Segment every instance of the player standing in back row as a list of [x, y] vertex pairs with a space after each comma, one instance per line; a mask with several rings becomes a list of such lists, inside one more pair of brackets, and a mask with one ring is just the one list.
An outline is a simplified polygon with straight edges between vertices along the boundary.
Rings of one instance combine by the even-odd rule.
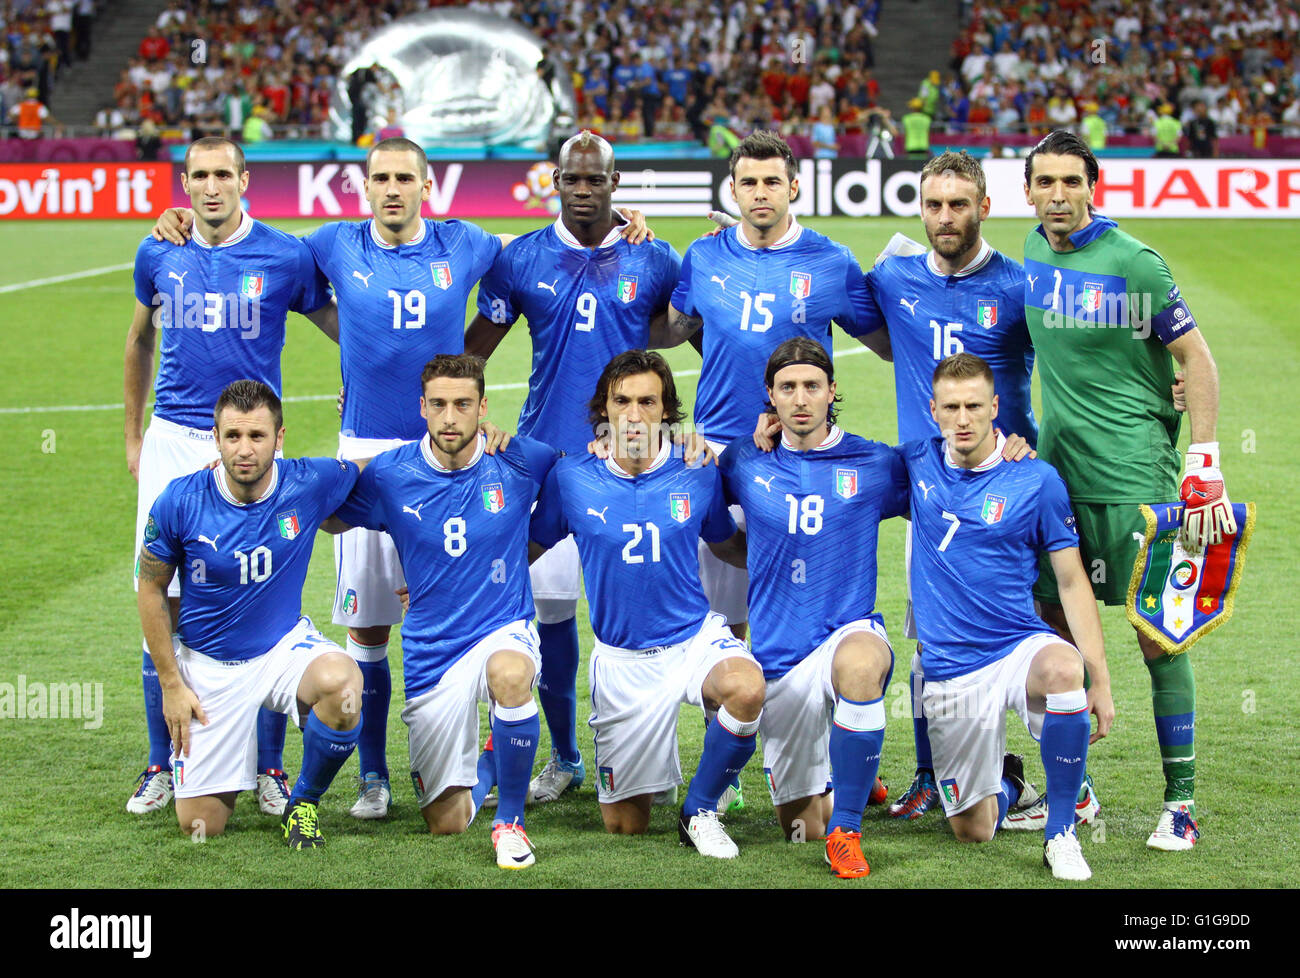
[[[788, 145], [775, 133], [760, 130], [736, 146], [730, 158], [731, 190], [740, 210], [740, 223], [691, 244], [683, 261], [681, 279], [672, 297], [665, 346], [680, 343], [703, 326], [703, 359], [694, 414], [695, 426], [717, 452], [735, 439], [752, 432], [753, 419], [763, 408], [761, 380], [770, 353], [784, 341], [800, 335], [817, 341], [831, 353], [831, 322], [886, 357], [886, 338], [879, 332], [864, 336], [867, 295], [862, 269], [848, 248], [798, 224], [788, 211], [799, 190], [794, 157]], [[713, 610], [724, 614], [739, 636], [747, 618], [745, 571], [725, 565], [704, 547], [701, 551], [701, 576]], [[743, 514], [737, 506], [732, 512], [743, 529]]]
[[[125, 352], [125, 438], [128, 469], [139, 483], [134, 557], [138, 552], [150, 506], [169, 481], [205, 466], [218, 455], [211, 428], [212, 406], [225, 385], [243, 377], [261, 381], [278, 395], [281, 387], [280, 359], [289, 309], [309, 317], [331, 340], [338, 341], [337, 318], [325, 283], [303, 242], [246, 215], [240, 202], [250, 180], [241, 149], [224, 137], [204, 137], [187, 149], [181, 181], [195, 209], [197, 234], [180, 249], [147, 237], [137, 251], [134, 274], [136, 303]], [[162, 712], [162, 691], [146, 645], [142, 666], [149, 748], [149, 760], [126, 810], [139, 815], [165, 807], [173, 794], [169, 739]], [[282, 815], [289, 792], [282, 761], [286, 724], [284, 715], [263, 709], [258, 718], [258, 805], [264, 813]], [[144, 422], [149, 380], [161, 328], [153, 416], [146, 431]], [[181, 592], [179, 578], [167, 588], [176, 619]]]
[[[1122, 604], [1138, 546], [1133, 534], [1146, 528], [1138, 505], [1181, 498], [1186, 503], [1182, 534], [1185, 547], [1198, 550], [1237, 530], [1221, 474], [1216, 429], [1219, 395], [1217, 366], [1161, 255], [1092, 210], [1100, 166], [1089, 148], [1074, 134], [1057, 130], [1043, 139], [1027, 157], [1025, 195], [1041, 222], [1027, 237], [1025, 248], [1026, 318], [1038, 357], [1044, 410], [1038, 451], [1063, 475], [1078, 522], [1080, 546], [1096, 597], [1108, 604]], [[1163, 807], [1147, 845], [1169, 851], [1191, 849], [1199, 835], [1194, 806], [1194, 680], [1189, 655], [1171, 656], [1139, 633], [1137, 642], [1151, 676], [1153, 706], [1166, 783]], [[1169, 393], [1174, 371], [1170, 353], [1185, 371], [1187, 405], [1192, 430], [1182, 485], [1178, 488], [1178, 418]], [[1062, 637], [1070, 637], [1052, 569], [1044, 564], [1034, 595], [1042, 602], [1042, 616]]]
[[[553, 177], [560, 198], [561, 216], [552, 225], [516, 238], [484, 277], [477, 297], [478, 312], [465, 334], [466, 353], [487, 358], [521, 315], [527, 319], [533, 352], [528, 395], [520, 413], [518, 433], [581, 457], [591, 436], [586, 403], [606, 364], [618, 354], [651, 345], [651, 321], [665, 316], [682, 261], [672, 246], [661, 240], [634, 245], [621, 236], [625, 220], [615, 213], [610, 200], [619, 183], [612, 146], [587, 130], [563, 143]], [[530, 567], [543, 665], [538, 691], [553, 745], [549, 762], [529, 786], [529, 802], [546, 803], [583, 784], [585, 771], [576, 736], [576, 678], [580, 654], [576, 617], [580, 583], [578, 551], [571, 537], [559, 542]]]

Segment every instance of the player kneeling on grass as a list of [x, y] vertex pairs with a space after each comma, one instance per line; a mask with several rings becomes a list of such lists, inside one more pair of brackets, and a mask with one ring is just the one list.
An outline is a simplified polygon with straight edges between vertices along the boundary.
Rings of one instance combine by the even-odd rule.
[[[1074, 831], [1075, 801], [1082, 785], [1089, 743], [1107, 735], [1114, 716], [1099, 616], [1080, 557], [1074, 516], [1065, 486], [1053, 466], [1039, 460], [1003, 465], [1003, 436], [992, 427], [998, 405], [992, 372], [981, 358], [964, 353], [942, 360], [934, 371], [931, 412], [943, 435], [902, 446], [912, 495], [911, 588], [926, 680], [922, 699], [942, 802], [957, 839], [976, 843], [991, 840], [1009, 805], [1025, 802], [1026, 787], [1017, 756], [1005, 754], [1005, 711], [1014, 709], [1040, 744], [1048, 804], [1044, 861], [1058, 879], [1085, 880], [1091, 876]], [[1061, 601], [1078, 648], [1059, 638], [1035, 612], [1032, 593], [1039, 551], [1047, 552], [1060, 585]], [[1097, 732], [1090, 737], [1089, 712], [1098, 717]], [[1085, 665], [1091, 684], [1085, 693]]]
[[[323, 458], [275, 459], [284, 437], [281, 402], [267, 385], [246, 379], [227, 386], [216, 403], [214, 418], [221, 465], [172, 480], [153, 504], [146, 523], [139, 559], [138, 606], [144, 633], [162, 688], [164, 716], [174, 750], [176, 810], [181, 830], [207, 837], [223, 833], [239, 791], [256, 787], [255, 739], [258, 711], [262, 707], [290, 715], [303, 729], [303, 767], [282, 817], [285, 841], [294, 850], [322, 845], [317, 810], [319, 800], [356, 746], [362, 679], [355, 662], [301, 616], [301, 594], [318, 527], [352, 491], [359, 472], [358, 464]], [[172, 635], [166, 587], [179, 567], [182, 586], [177, 636]]]
[[375, 456], [328, 528], [335, 531], [358, 525], [388, 533], [395, 543], [409, 590], [409, 612], [404, 620], [402, 642], [411, 778], [426, 823], [432, 835], [464, 833], [477, 813], [471, 791], [479, 779], [476, 770], [479, 701], [492, 703], [492, 733], [499, 800], [491, 836], [499, 868], [524, 869], [536, 860], [524, 827], [524, 803], [539, 736], [539, 716], [533, 693], [541, 663], [528, 570], [529, 511], [558, 453], [539, 442], [517, 437], [495, 454], [487, 454], [487, 439], [478, 428], [487, 411], [482, 359], [440, 354], [424, 366], [420, 406], [428, 427], [424, 438]]
[[863, 877], [871, 871], [861, 849], [861, 821], [879, 767], [885, 727], [884, 691], [892, 671], [893, 655], [881, 616], [875, 611], [877, 531], [881, 520], [907, 513], [908, 475], [894, 448], [847, 433], [835, 425], [836, 388], [832, 361], [820, 342], [801, 337], [783, 342], [767, 360], [764, 386], [781, 425], [779, 443], [767, 454], [746, 437], [732, 443], [720, 458], [728, 500], [743, 507], [747, 524], [748, 590], [753, 649], [768, 685], [762, 724], [763, 762], [778, 820], [788, 839], [826, 838], [826, 860], [839, 878]]
[[721, 615], [710, 613], [699, 575], [698, 545], [702, 538], [722, 554], [739, 545], [740, 535], [727, 510], [717, 466], [689, 464], [675, 452], [670, 432], [683, 418], [670, 367], [660, 354], [632, 349], [611, 359], [601, 376], [588, 410], [597, 435], [609, 437], [610, 457], [572, 456], [561, 459], [548, 476], [531, 523], [535, 558], [573, 533], [578, 546], [596, 642], [589, 665], [599, 802], [606, 830], [618, 834], [642, 834], [648, 829], [653, 796], [682, 783], [675, 731], [681, 702], [718, 712], [706, 731], [702, 756], [680, 812], [679, 839], [705, 856], [734, 859], [739, 852], [717, 817], [719, 798], [753, 753], [764, 699], [763, 674], [742, 641], [734, 638]]

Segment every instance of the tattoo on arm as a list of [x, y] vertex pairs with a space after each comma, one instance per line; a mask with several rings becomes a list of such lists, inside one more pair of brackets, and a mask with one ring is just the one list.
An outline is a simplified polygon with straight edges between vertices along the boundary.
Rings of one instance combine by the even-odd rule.
[[158, 584], [165, 588], [170, 581], [176, 570], [175, 566], [158, 559], [147, 548], [142, 546], [139, 553], [139, 568], [138, 577], [140, 581]]

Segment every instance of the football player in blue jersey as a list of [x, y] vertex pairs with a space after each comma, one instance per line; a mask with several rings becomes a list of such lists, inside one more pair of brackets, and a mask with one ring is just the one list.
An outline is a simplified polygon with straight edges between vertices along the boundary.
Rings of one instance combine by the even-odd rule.
[[[255, 787], [254, 742], [259, 708], [290, 715], [303, 729], [303, 767], [282, 817], [284, 840], [294, 850], [322, 845], [316, 806], [356, 744], [362, 678], [355, 662], [301, 616], [301, 596], [317, 528], [343, 502], [357, 481], [358, 465], [333, 459], [276, 459], [284, 438], [281, 402], [269, 386], [249, 379], [230, 384], [216, 401], [214, 430], [222, 464], [171, 480], [150, 507], [139, 553], [138, 610], [160, 685], [164, 721], [174, 753], [176, 811], [181, 830], [205, 838], [223, 833], [239, 791]], [[168, 588], [178, 570], [182, 583], [175, 637]]]
[[[653, 320], [663, 321], [682, 261], [672, 246], [661, 240], [634, 245], [621, 236], [622, 220], [611, 206], [620, 179], [611, 145], [586, 130], [562, 144], [553, 178], [560, 197], [560, 218], [552, 225], [514, 239], [483, 278], [478, 295], [478, 312], [464, 335], [466, 352], [488, 358], [521, 314], [527, 321], [534, 349], [528, 396], [521, 410], [517, 431], [574, 455], [584, 454], [591, 435], [585, 392], [593, 390], [606, 364], [618, 353], [654, 344]], [[576, 737], [576, 679], [580, 653], [576, 616], [580, 584], [578, 551], [571, 539], [560, 542], [530, 567], [543, 663], [538, 692], [551, 737], [551, 758], [529, 787], [528, 801], [546, 803], [584, 784], [585, 770]]]
[[[1013, 466], [1002, 463], [1003, 436], [993, 428], [1000, 407], [991, 367], [977, 356], [965, 352], [942, 360], [934, 372], [931, 412], [943, 435], [906, 443], [901, 449], [912, 489], [911, 588], [925, 680], [922, 701], [942, 803], [958, 840], [990, 841], [1009, 808], [1030, 793], [1016, 755], [1005, 755], [1005, 711], [1016, 710], [1039, 744], [1046, 775], [1047, 810], [1044, 860], [1057, 878], [1079, 880], [1092, 876], [1075, 833], [1075, 801], [1083, 785], [1088, 744], [1108, 734], [1114, 715], [1099, 615], [1079, 553], [1076, 522], [1063, 481], [1049, 464], [1035, 459]], [[1061, 601], [1076, 645], [1062, 640], [1035, 612], [1033, 593], [1040, 552], [1046, 552], [1060, 585]], [[1098, 717], [1097, 731], [1091, 735], [1090, 712]]]
[[698, 575], [698, 542], [735, 549], [740, 535], [728, 512], [716, 466], [690, 466], [676, 454], [670, 432], [683, 418], [670, 367], [658, 353], [632, 349], [613, 358], [602, 372], [588, 410], [597, 435], [608, 435], [611, 457], [583, 454], [562, 458], [549, 475], [531, 522], [536, 554], [573, 534], [581, 557], [596, 644], [589, 664], [599, 801], [606, 830], [619, 835], [646, 832], [654, 794], [681, 784], [675, 725], [683, 702], [717, 713], [706, 732], [702, 756], [679, 815], [679, 839], [709, 858], [734, 858], [739, 852], [717, 817], [719, 796], [752, 755], [762, 713], [764, 678], [752, 655], [709, 608]]
[[[740, 209], [740, 223], [690, 245], [683, 262], [681, 277], [670, 306], [664, 345], [678, 344], [703, 327], [703, 361], [697, 389], [696, 426], [717, 450], [752, 430], [752, 417], [763, 407], [759, 383], [770, 352], [792, 336], [807, 336], [831, 350], [831, 322], [887, 358], [886, 337], [878, 331], [868, 334], [864, 318], [868, 297], [861, 268], [849, 249], [798, 223], [788, 211], [799, 190], [794, 157], [788, 145], [775, 133], [760, 130], [738, 144], [730, 157], [731, 191]], [[701, 572], [712, 609], [726, 615], [735, 632], [743, 637], [746, 618], [744, 571], [726, 566], [702, 549]]]
[[[175, 248], [147, 237], [139, 247], [134, 269], [136, 302], [125, 350], [125, 436], [127, 467], [138, 483], [136, 551], [152, 504], [167, 482], [210, 463], [218, 454], [210, 426], [211, 406], [225, 385], [244, 376], [259, 380], [278, 393], [281, 386], [280, 360], [289, 309], [307, 316], [333, 341], [338, 339], [336, 309], [308, 249], [300, 240], [248, 217], [239, 204], [249, 179], [241, 149], [222, 137], [206, 137], [193, 143], [186, 152], [182, 182], [197, 215], [196, 235], [185, 247]], [[149, 747], [148, 764], [127, 804], [127, 811], [140, 814], [165, 808], [173, 793], [169, 743], [158, 680], [147, 647], [141, 660]], [[281, 815], [289, 794], [282, 760], [286, 717], [268, 710], [261, 713], [258, 725], [258, 798], [261, 811]], [[154, 412], [147, 430], [143, 426], [155, 350], [158, 354]], [[181, 589], [177, 580], [168, 587], [175, 613]]]
[[[417, 143], [399, 137], [378, 142], [367, 154], [366, 194], [373, 216], [369, 221], [328, 223], [304, 239], [337, 296], [342, 376], [348, 395], [344, 403], [339, 443], [340, 458], [364, 458], [419, 438], [426, 428], [410, 392], [417, 389], [421, 366], [438, 353], [459, 354], [464, 350], [464, 312], [469, 294], [513, 235], [491, 235], [469, 222], [424, 218], [421, 210], [433, 191], [425, 153]], [[361, 819], [385, 817], [392, 799], [386, 756], [387, 720], [392, 688], [387, 656], [391, 626], [401, 620], [401, 604], [395, 593], [404, 585], [401, 565], [390, 538], [360, 526], [335, 540], [337, 578], [333, 621], [349, 627], [348, 650], [358, 661], [365, 679], [365, 700], [358, 753], [363, 780], [350, 814]], [[155, 230], [172, 240], [183, 235], [186, 215], [167, 212]], [[635, 241], [644, 233], [644, 223], [637, 214], [622, 231]]]
[[767, 454], [745, 436], [728, 447], [719, 460], [729, 500], [742, 506], [746, 520], [753, 652], [768, 684], [762, 726], [764, 767], [777, 818], [788, 839], [826, 838], [826, 860], [839, 878], [858, 878], [871, 872], [861, 850], [861, 821], [879, 766], [885, 728], [884, 692], [893, 668], [893, 655], [882, 617], [875, 610], [877, 533], [880, 521], [908, 512], [908, 474], [894, 448], [847, 433], [835, 425], [836, 386], [831, 358], [818, 341], [797, 336], [781, 344], [767, 360], [764, 382], [781, 427], [779, 444]]
[[[989, 246], [980, 233], [991, 205], [981, 164], [966, 153], [945, 152], [926, 162], [919, 179], [923, 228], [932, 249], [927, 253], [884, 257], [867, 273], [868, 299], [866, 319], [869, 329], [886, 329], [893, 354], [899, 443], [932, 436], [936, 430], [929, 410], [934, 366], [945, 357], [964, 351], [974, 353], [990, 364], [999, 396], [999, 426], [1036, 445], [1037, 432], [1029, 388], [1034, 356], [1023, 314], [1023, 266]], [[919, 653], [913, 655], [910, 671], [917, 764], [913, 783], [887, 809], [891, 817], [917, 819], [939, 802], [924, 718], [919, 708], [923, 680]], [[909, 605], [903, 632], [908, 639], [917, 637]]]
[[541, 666], [527, 566], [528, 513], [557, 454], [551, 447], [520, 437], [492, 456], [485, 453], [486, 441], [478, 428], [487, 411], [482, 363], [478, 357], [438, 355], [422, 370], [420, 408], [427, 427], [424, 438], [378, 455], [366, 469], [330, 530], [359, 525], [390, 534], [406, 574], [410, 609], [403, 625], [403, 657], [411, 778], [426, 824], [433, 835], [465, 832], [474, 817], [479, 702], [490, 702], [499, 803], [491, 835], [498, 867], [522, 870], [536, 861], [524, 827], [524, 803], [540, 730], [532, 689]]

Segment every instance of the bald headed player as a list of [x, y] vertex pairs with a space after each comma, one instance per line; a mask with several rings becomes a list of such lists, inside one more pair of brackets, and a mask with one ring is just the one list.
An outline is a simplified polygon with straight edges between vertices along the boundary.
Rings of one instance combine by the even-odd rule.
[[[619, 353], [652, 345], [661, 337], [651, 331], [652, 320], [663, 320], [680, 273], [681, 257], [663, 240], [633, 245], [621, 236], [626, 222], [612, 207], [612, 195], [620, 183], [613, 150], [606, 140], [585, 130], [563, 143], [553, 176], [562, 208], [554, 224], [514, 239], [483, 278], [478, 295], [478, 312], [465, 334], [465, 352], [488, 358], [521, 315], [527, 320], [533, 351], [528, 395], [519, 417], [518, 432], [574, 455], [584, 455], [591, 436], [585, 396], [595, 388], [605, 366]], [[578, 551], [570, 535], [533, 564], [530, 571], [544, 666], [538, 689], [553, 744], [550, 761], [529, 786], [530, 802], [549, 802], [584, 783], [585, 770], [576, 739], [576, 679], [579, 657], [576, 611], [580, 586]]]

